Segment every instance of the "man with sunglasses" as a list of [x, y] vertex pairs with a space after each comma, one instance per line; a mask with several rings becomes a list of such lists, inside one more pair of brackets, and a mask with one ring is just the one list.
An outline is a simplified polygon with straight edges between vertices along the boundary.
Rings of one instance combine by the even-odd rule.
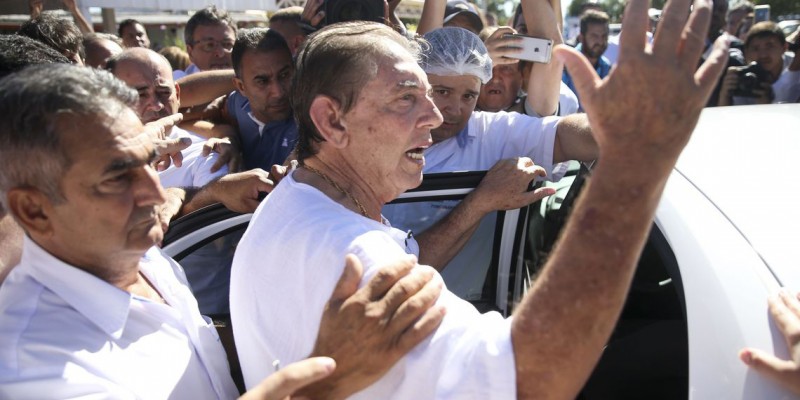
[[231, 54], [236, 36], [236, 25], [227, 12], [216, 8], [216, 6], [211, 5], [196, 12], [188, 21], [185, 30], [185, 40], [189, 56], [192, 63], [185, 71], [176, 71], [172, 74], [175, 79], [201, 71], [220, 69], [228, 69], [232, 67]]

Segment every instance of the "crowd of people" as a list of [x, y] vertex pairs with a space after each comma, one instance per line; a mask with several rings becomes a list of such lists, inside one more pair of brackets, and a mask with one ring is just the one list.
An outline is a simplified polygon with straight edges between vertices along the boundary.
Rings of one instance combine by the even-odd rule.
[[[54, 16], [32, 1], [32, 16], [15, 35], [0, 36], [0, 205], [0, 398], [30, 398], [99, 396], [118, 398], [283, 398], [294, 394], [314, 398], [575, 398], [588, 378], [615, 326], [665, 182], [705, 106], [800, 101], [800, 57], [789, 58], [786, 49], [799, 43], [796, 34], [787, 40], [773, 22], [758, 22], [745, 31], [747, 3], [728, 10], [727, 0], [696, 0], [687, 19], [690, 0], [670, 0], [660, 16], [654, 37], [646, 0], [629, 0], [620, 37], [609, 39], [609, 16], [594, 9], [582, 14], [577, 49], [564, 46], [560, 0], [521, 0], [509, 27], [488, 26], [474, 5], [463, 0], [426, 0], [416, 33], [408, 32], [394, 13], [394, 0], [377, 21], [328, 22], [320, 0], [276, 12], [266, 28], [239, 29], [226, 11], [211, 5], [196, 12], [185, 26], [185, 48], [151, 50], [146, 28], [136, 20], [121, 21], [117, 35], [93, 32], [71, 0], [66, 1], [76, 22]], [[558, 243], [537, 280], [508, 320], [493, 312], [482, 314], [467, 302], [485, 272], [463, 266], [489, 261], [474, 253], [490, 212], [523, 207], [554, 193], [552, 188], [529, 189], [533, 180], [560, 179], [568, 161], [598, 162]], [[240, 242], [224, 244], [228, 251], [198, 252], [177, 263], [158, 249], [171, 220], [217, 201], [236, 212], [255, 212]], [[487, 169], [481, 184], [463, 200], [384, 210], [384, 205], [420, 184], [423, 173]], [[742, 350], [741, 359], [800, 394], [800, 341], [794, 339], [793, 360], [783, 361], [756, 349]], [[770, 310], [786, 334], [800, 330], [800, 300], [784, 292], [770, 301]], [[519, 60], [519, 39], [513, 32], [551, 40], [555, 47], [549, 64]], [[229, 315], [235, 346], [224, 346], [211, 320]], [[230, 359], [241, 365], [242, 383], [235, 380]], [[622, 206], [629, 218], [616, 217]]]

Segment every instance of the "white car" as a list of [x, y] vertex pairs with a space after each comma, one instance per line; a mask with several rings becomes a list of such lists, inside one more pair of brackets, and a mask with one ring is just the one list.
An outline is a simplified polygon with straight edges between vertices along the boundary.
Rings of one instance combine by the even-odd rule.
[[[791, 177], [800, 151], [800, 104], [778, 105], [725, 107], [705, 110], [691, 140], [668, 181], [621, 318], [601, 360], [579, 398], [588, 399], [784, 399], [792, 396], [749, 369], [737, 357], [742, 347], [757, 347], [788, 359], [785, 341], [768, 316], [766, 296], [781, 287], [800, 291], [800, 180]], [[478, 274], [486, 276], [480, 296], [468, 299], [479, 308], [509, 314], [545, 260], [581, 187], [586, 168], [570, 175], [557, 184], [558, 194], [527, 208], [496, 213], [494, 236], [486, 249], [492, 261]], [[195, 212], [174, 222], [165, 239], [165, 250], [179, 261], [194, 250], [217, 246], [222, 238], [242, 233], [251, 215], [237, 215], [217, 206]], [[479, 183], [481, 172], [426, 175], [423, 186], [405, 194], [397, 202], [437, 201], [461, 198]]]

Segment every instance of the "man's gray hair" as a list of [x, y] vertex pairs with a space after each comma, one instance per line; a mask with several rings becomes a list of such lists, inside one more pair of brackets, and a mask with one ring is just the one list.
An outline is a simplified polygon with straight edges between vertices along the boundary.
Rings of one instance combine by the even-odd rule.
[[338, 102], [342, 113], [346, 113], [354, 106], [362, 88], [377, 75], [380, 58], [393, 55], [391, 50], [385, 46], [386, 40], [396, 43], [404, 48], [414, 57], [418, 59], [424, 42], [409, 40], [385, 25], [373, 22], [355, 21], [330, 25], [310, 36], [298, 53], [296, 63], [296, 71], [292, 81], [291, 102], [298, 128], [299, 138], [297, 148], [298, 159], [302, 160], [315, 154], [318, 149], [316, 144], [324, 140], [311, 119], [309, 114], [312, 103], [316, 97], [322, 95], [330, 97]]
[[3, 161], [3, 166], [0, 170], [0, 196], [4, 206], [8, 207], [6, 194], [11, 188], [26, 187], [38, 189], [56, 203], [64, 200], [60, 185], [61, 178], [72, 163], [62, 146], [60, 129], [63, 129], [63, 116], [80, 116], [90, 120], [100, 118], [114, 119], [127, 108], [134, 107], [138, 100], [138, 93], [106, 71], [71, 65], [48, 64], [32, 66], [7, 76], [0, 81], [0, 139], [0, 157]]

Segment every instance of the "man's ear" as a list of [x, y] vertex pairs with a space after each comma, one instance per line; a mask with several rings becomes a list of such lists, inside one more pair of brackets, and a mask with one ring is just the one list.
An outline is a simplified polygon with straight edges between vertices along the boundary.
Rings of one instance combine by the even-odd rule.
[[244, 96], [245, 96], [244, 90], [243, 81], [237, 77], [233, 77], [235, 78], [232, 78], [233, 84], [237, 91]]
[[579, 34], [576, 39], [577, 41], [577, 43], [583, 43], [583, 35], [581, 34]]
[[47, 214], [46, 210], [51, 203], [50, 199], [37, 189], [33, 188], [12, 188], [7, 193], [9, 213], [14, 216], [17, 221], [29, 234], [39, 236], [46, 236], [52, 233], [52, 222]]
[[174, 82], [174, 86], [176, 93], [176, 97], [178, 101], [178, 104], [180, 104], [180, 93], [181, 95], [180, 89], [180, 85], [177, 83], [179, 82]]
[[312, 102], [309, 112], [310, 117], [319, 132], [325, 141], [337, 148], [342, 148], [346, 147], [349, 139], [346, 128], [342, 120], [343, 115], [340, 107], [339, 102], [330, 97], [323, 95], [318, 95]]

